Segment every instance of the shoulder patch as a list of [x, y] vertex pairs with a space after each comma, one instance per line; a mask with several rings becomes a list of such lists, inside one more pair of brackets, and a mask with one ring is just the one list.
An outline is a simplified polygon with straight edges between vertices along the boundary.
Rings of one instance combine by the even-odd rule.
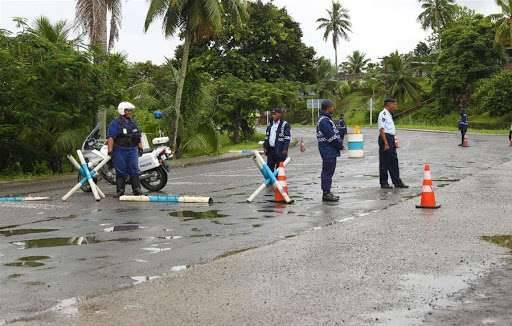
[[386, 120], [383, 116], [382, 121], [383, 122], [387, 121]]

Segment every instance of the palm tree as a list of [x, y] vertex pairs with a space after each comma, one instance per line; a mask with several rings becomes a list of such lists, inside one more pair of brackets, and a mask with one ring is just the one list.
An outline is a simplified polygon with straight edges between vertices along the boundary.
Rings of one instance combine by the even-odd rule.
[[317, 19], [317, 23], [319, 23], [318, 29], [324, 30], [324, 40], [327, 41], [331, 35], [335, 54], [335, 66], [338, 67], [338, 45], [341, 39], [347, 40], [349, 39], [348, 34], [351, 30], [351, 25], [349, 11], [345, 8], [342, 5], [339, 1], [333, 0], [331, 10], [327, 9], [328, 18], [321, 18]]
[[383, 75], [386, 91], [392, 96], [403, 102], [408, 98], [409, 98], [415, 101], [419, 100], [422, 92], [422, 88], [414, 74], [414, 70], [410, 67], [410, 58], [407, 56], [403, 56], [396, 52], [383, 59], [384, 66]]
[[493, 16], [497, 19], [496, 38], [496, 43], [500, 44], [506, 48], [512, 47], [512, 0], [496, 0], [497, 5], [501, 7], [503, 13]]
[[438, 33], [449, 23], [453, 20], [453, 18], [457, 11], [458, 6], [456, 5], [454, 0], [418, 0], [421, 4], [422, 11], [420, 15], [418, 16], [418, 20], [421, 24], [423, 29], [427, 30], [429, 28], [436, 33]]
[[[76, 0], [76, 18], [77, 24], [82, 26], [89, 36], [91, 45], [97, 47], [106, 52], [111, 50], [119, 37], [119, 33], [122, 17], [122, 0]], [[108, 34], [107, 22], [109, 12], [111, 16], [110, 23], [110, 30]]]
[[175, 108], [176, 117], [173, 140], [173, 148], [177, 150], [177, 142], [183, 90], [186, 77], [191, 44], [197, 41], [207, 39], [215, 35], [222, 27], [223, 18], [225, 17], [226, 12], [230, 12], [239, 24], [241, 24], [246, 15], [246, 0], [176, 0], [172, 1], [164, 0], [150, 0], [150, 5], [146, 16], [145, 25], [146, 32], [150, 25], [158, 18], [163, 18], [163, 28], [165, 36], [168, 37], [178, 34], [184, 39], [183, 52], [177, 86], [175, 102]]
[[367, 66], [371, 61], [370, 59], [366, 58], [366, 54], [357, 50], [356, 50], [349, 56], [347, 56], [347, 68], [349, 73], [352, 74], [360, 74], [362, 73], [366, 70]]
[[68, 25], [67, 21], [63, 20], [58, 21], [53, 25], [48, 18], [44, 16], [40, 16], [34, 20], [31, 27], [28, 28], [28, 32], [32, 34], [36, 35], [47, 40], [52, 43], [68, 43], [70, 38], [72, 27]]

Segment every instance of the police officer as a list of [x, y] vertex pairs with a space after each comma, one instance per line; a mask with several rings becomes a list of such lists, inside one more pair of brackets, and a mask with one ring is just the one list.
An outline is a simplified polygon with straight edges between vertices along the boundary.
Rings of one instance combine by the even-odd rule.
[[511, 123], [509, 134], [509, 143], [511, 147], [512, 145], [512, 125]]
[[464, 108], [462, 108], [460, 112], [460, 118], [458, 122], [458, 126], [461, 133], [461, 143], [457, 146], [464, 146], [464, 139], [468, 129], [469, 125], [468, 116]]
[[331, 192], [332, 180], [336, 167], [337, 159], [340, 155], [340, 151], [342, 146], [338, 130], [332, 118], [332, 114], [334, 113], [334, 103], [329, 100], [324, 100], [321, 105], [321, 113], [316, 127], [318, 146], [322, 160], [321, 185], [323, 193], [322, 200], [328, 202], [335, 202], [339, 201], [339, 196], [336, 196]]
[[283, 110], [276, 108], [272, 110], [272, 120], [266, 130], [266, 136], [264, 144], [264, 150], [267, 157], [267, 164], [270, 168], [273, 171], [279, 167], [279, 163], [283, 162], [287, 159], [289, 146], [291, 139], [291, 128], [290, 124], [282, 119]]
[[116, 173], [117, 196], [124, 196], [126, 179], [130, 177], [133, 193], [135, 195], [142, 195], [139, 177], [138, 156], [142, 153], [141, 132], [132, 118], [133, 112], [135, 106], [128, 102], [123, 102], [118, 105], [119, 117], [111, 122], [108, 128], [107, 138], [108, 152], [112, 158]]
[[396, 130], [392, 114], [396, 110], [397, 106], [396, 100], [392, 98], [389, 98], [384, 101], [384, 108], [380, 113], [378, 119], [379, 137], [378, 141], [379, 149], [379, 164], [380, 184], [382, 189], [389, 189], [393, 188], [388, 183], [388, 171], [395, 188], [408, 188], [408, 186], [404, 184], [400, 178], [398, 157], [397, 154], [395, 140]]
[[340, 118], [337, 124], [337, 127], [339, 132], [341, 144], [342, 144], [342, 148], [340, 149], [344, 150], [344, 138], [347, 133], [347, 127], [344, 119], [344, 115], [345, 114], [341, 113]]

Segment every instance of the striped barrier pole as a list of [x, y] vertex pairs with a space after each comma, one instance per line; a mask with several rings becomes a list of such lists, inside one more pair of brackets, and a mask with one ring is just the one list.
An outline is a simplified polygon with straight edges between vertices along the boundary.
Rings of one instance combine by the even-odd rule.
[[49, 200], [49, 197], [13, 197], [7, 196], [9, 197], [0, 197], [0, 202], [19, 202], [36, 201], [40, 201]]
[[[67, 194], [62, 197], [62, 200], [65, 201], [69, 199], [74, 193], [80, 189], [80, 187], [84, 185], [90, 181], [85, 177], [80, 180], [80, 182], [75, 185]], [[107, 157], [91, 171], [88, 173], [91, 175], [91, 179], [95, 177], [98, 173], [100, 169], [104, 166], [110, 161], [110, 157]], [[73, 158], [73, 159], [77, 165], [79, 165], [77, 161], [70, 155], [69, 154], [68, 158], [71, 162], [71, 158]], [[79, 171], [82, 172], [82, 170], [81, 165]], [[86, 170], [89, 171], [89, 169], [87, 166]], [[74, 165], [73, 161], [72, 164]]]
[[97, 190], [96, 185], [91, 174], [87, 163], [86, 162], [81, 150], [77, 150], [77, 153], [82, 169], [81, 171], [86, 178], [87, 178], [87, 182], [89, 183], [92, 192], [96, 201], [100, 201], [102, 199], [101, 198]]
[[276, 190], [280, 192], [284, 199], [287, 204], [291, 204], [293, 202], [283, 188], [279, 182], [277, 182], [277, 179], [273, 172], [270, 169], [258, 151], [254, 151], [255, 157], [255, 161], [259, 169], [266, 181], [267, 182]]
[[[271, 181], [267, 179], [266, 179], [264, 183], [259, 186], [256, 190], [247, 200], [248, 203], [252, 203], [259, 194], [268, 187], [271, 186]], [[291, 158], [288, 157], [284, 162], [285, 167], [290, 163], [291, 159]], [[277, 179], [278, 172], [280, 171], [276, 170], [274, 171], [274, 175]]]
[[154, 195], [148, 196], [142, 195], [144, 196], [121, 196], [119, 201], [136, 202], [144, 202], [167, 203], [199, 203], [212, 204], [214, 200], [210, 197], [189, 196], [169, 195]]
[[[82, 168], [78, 162], [77, 162], [73, 156], [68, 155], [67, 157], [74, 167], [80, 171], [80, 175], [83, 176], [85, 175], [82, 172]], [[96, 183], [96, 187], [100, 196], [103, 198], [106, 198], [105, 194], [103, 193], [97, 184]], [[81, 184], [82, 185], [84, 185], [86, 182], [87, 184], [87, 179], [84, 177], [80, 180]], [[95, 178], [97, 174], [98, 173], [93, 170], [91, 173], [92, 178]]]

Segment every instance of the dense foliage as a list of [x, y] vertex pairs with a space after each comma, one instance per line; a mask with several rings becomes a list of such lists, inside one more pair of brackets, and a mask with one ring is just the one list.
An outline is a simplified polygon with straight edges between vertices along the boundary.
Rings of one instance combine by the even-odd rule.
[[512, 118], [512, 72], [503, 71], [486, 80], [483, 80], [477, 88], [474, 97], [474, 106], [481, 112], [486, 112], [493, 116], [501, 116], [508, 115], [508, 119]]
[[466, 105], [474, 90], [475, 83], [482, 79], [490, 76], [502, 69], [504, 63], [503, 58], [503, 49], [494, 43], [495, 28], [490, 19], [479, 15], [470, 17], [465, 17], [454, 23], [441, 32], [441, 46], [436, 64], [433, 70], [433, 93], [436, 97], [443, 112], [447, 112]]

